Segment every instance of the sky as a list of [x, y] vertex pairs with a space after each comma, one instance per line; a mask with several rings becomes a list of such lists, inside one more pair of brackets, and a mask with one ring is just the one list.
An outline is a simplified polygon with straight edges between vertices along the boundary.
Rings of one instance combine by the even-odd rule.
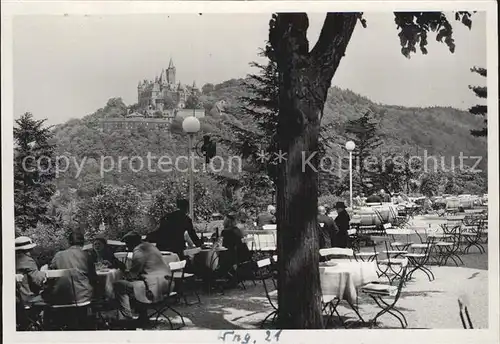
[[[13, 38], [14, 117], [18, 118], [25, 112], [31, 112], [37, 118], [47, 118], [50, 124], [62, 123], [72, 118], [80, 118], [102, 108], [111, 97], [121, 97], [127, 105], [137, 102], [137, 85], [139, 80], [154, 79], [172, 58], [177, 70], [177, 80], [189, 85], [195, 80], [199, 87], [208, 82], [217, 83], [230, 79], [244, 77], [255, 70], [248, 65], [252, 61], [259, 61], [258, 52], [267, 39], [270, 14], [156, 14], [97, 16], [18, 16], [13, 21]], [[331, 85], [352, 90], [378, 103], [408, 106], [449, 106], [465, 109], [479, 102], [467, 85], [483, 85], [487, 80], [469, 71], [472, 66], [486, 66], [486, 13], [474, 14], [472, 31], [457, 22], [453, 22], [456, 50], [452, 55], [446, 46], [437, 42], [430, 35], [427, 55], [417, 54], [408, 59], [401, 55], [397, 31], [392, 12], [364, 13], [368, 28], [357, 26]], [[310, 24], [308, 35], [311, 49], [318, 38], [325, 14], [309, 14]]]

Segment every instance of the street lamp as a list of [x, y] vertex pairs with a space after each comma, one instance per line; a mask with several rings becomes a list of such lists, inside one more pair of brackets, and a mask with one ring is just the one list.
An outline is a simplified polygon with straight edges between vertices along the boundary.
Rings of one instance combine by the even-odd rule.
[[347, 141], [345, 145], [346, 150], [349, 152], [349, 162], [350, 182], [350, 206], [352, 210], [353, 204], [353, 200], [352, 181], [352, 153], [355, 148], [355, 143], [352, 141]]
[[188, 141], [189, 165], [188, 169], [189, 173], [189, 215], [192, 220], [194, 220], [194, 187], [193, 164], [193, 139], [196, 134], [200, 129], [200, 121], [194, 116], [189, 116], [184, 119], [182, 123], [182, 127], [184, 132], [188, 133]]

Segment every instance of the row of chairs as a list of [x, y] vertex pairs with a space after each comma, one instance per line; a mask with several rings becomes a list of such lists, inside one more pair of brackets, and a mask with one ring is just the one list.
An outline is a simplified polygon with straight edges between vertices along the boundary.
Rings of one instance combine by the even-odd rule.
[[[103, 316], [104, 312], [115, 311], [118, 316], [118, 305], [113, 301], [101, 299], [79, 301], [76, 296], [74, 276], [77, 269], [66, 269], [60, 273], [70, 279], [72, 290], [72, 303], [58, 305], [40, 301], [29, 303], [23, 302], [20, 292], [21, 277], [16, 281], [17, 307], [17, 330], [24, 331], [94, 329], [109, 329], [109, 323]], [[163, 277], [168, 280], [168, 291], [157, 301], [149, 303], [140, 303], [136, 301], [138, 306], [150, 313], [149, 319], [156, 317], [156, 321], [163, 315], [169, 323], [171, 329], [175, 329], [171, 320], [166, 314], [166, 310], [171, 310], [180, 317], [183, 326], [185, 326], [184, 317], [172, 307], [183, 297], [186, 302], [186, 296], [183, 292], [184, 283], [186, 278], [191, 278], [192, 274], [185, 273], [186, 260], [169, 263], [171, 274]], [[176, 291], [172, 288], [177, 284]], [[196, 295], [200, 303], [199, 295]]]

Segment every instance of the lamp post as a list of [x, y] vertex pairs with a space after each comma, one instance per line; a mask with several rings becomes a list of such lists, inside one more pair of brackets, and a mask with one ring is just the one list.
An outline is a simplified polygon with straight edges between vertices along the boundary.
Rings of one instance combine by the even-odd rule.
[[194, 187], [193, 164], [193, 140], [195, 135], [200, 129], [200, 121], [194, 116], [189, 116], [184, 119], [182, 123], [182, 127], [184, 132], [188, 133], [188, 151], [189, 157], [188, 161], [189, 181], [189, 215], [192, 220], [194, 220]]
[[350, 206], [352, 210], [353, 204], [352, 177], [352, 153], [355, 148], [355, 143], [352, 141], [348, 141], [345, 145], [346, 150], [349, 152], [349, 163], [350, 183]]

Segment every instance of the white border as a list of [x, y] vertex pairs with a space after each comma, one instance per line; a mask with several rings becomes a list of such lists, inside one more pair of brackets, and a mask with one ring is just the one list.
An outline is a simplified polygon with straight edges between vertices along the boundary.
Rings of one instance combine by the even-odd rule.
[[[3, 2], [1, 14], [2, 74], [2, 189], [3, 267], [3, 333], [5, 342], [96, 343], [104, 342], [109, 343], [131, 342], [138, 343], [208, 343], [221, 342], [218, 338], [220, 331], [195, 331], [67, 332], [15, 333], [14, 286], [14, 252], [12, 243], [14, 238], [13, 201], [13, 151], [12, 130], [13, 126], [12, 67], [12, 15], [59, 14], [92, 14], [109, 15], [172, 12], [181, 13], [251, 13], [285, 11], [320, 12], [337, 11], [359, 11], [430, 10], [439, 11], [468, 10], [487, 11], [487, 68], [490, 72], [487, 81], [489, 94], [488, 103], [489, 110], [488, 127], [489, 222], [490, 231], [489, 246], [489, 330], [359, 330], [301, 331], [283, 331], [279, 342], [304, 343], [313, 341], [330, 342], [356, 342], [385, 343], [395, 341], [407, 343], [435, 342], [444, 343], [499, 343], [499, 289], [498, 278], [499, 226], [498, 211], [499, 207], [498, 188], [498, 102], [496, 96], [498, 92], [498, 60], [497, 1], [435, 1], [431, 2], [417, 1], [392, 2], [370, 1], [311, 1], [307, 2], [291, 1], [241, 1], [229, 2], [223, 1], [205, 2], [193, 1], [177, 2], [136, 1], [82, 2], [45, 2], [25, 1]], [[265, 331], [237, 331], [244, 334], [250, 333], [252, 338], [249, 344], [265, 343]]]

